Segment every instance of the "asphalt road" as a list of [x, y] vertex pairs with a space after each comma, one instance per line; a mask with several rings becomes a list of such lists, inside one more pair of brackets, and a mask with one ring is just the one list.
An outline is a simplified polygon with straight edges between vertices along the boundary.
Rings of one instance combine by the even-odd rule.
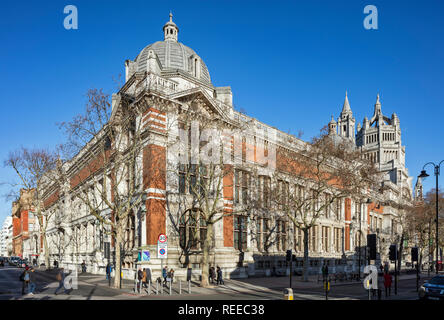
[[[167, 300], [171, 299], [178, 300], [283, 300], [282, 287], [259, 288], [254, 286], [242, 287], [229, 284], [222, 286], [208, 289], [203, 293], [193, 289], [191, 294], [187, 294], [187, 288], [183, 288], [182, 295], [174, 294], [170, 296], [166, 290], [160, 295], [150, 294], [137, 295], [127, 290], [118, 290], [105, 285], [102, 277], [95, 275], [78, 275], [78, 288], [67, 294], [60, 290], [58, 296], [53, 294], [58, 284], [56, 280], [54, 271], [36, 271], [36, 295], [32, 296], [26, 293], [22, 296], [22, 282], [18, 280], [23, 269], [12, 266], [0, 267], [0, 300], [40, 299], [45, 300], [59, 299], [76, 300], [101, 300], [116, 299]], [[363, 288], [362, 281], [351, 284], [333, 285], [328, 296], [329, 300], [368, 300], [368, 292]], [[392, 285], [392, 295], [387, 298], [382, 293], [382, 300], [391, 299], [414, 300], [418, 299], [416, 288], [416, 279], [404, 279], [398, 281], [398, 294], [394, 296], [394, 285]], [[320, 286], [315, 288], [294, 289], [294, 300], [325, 300], [325, 292]], [[423, 277], [420, 283], [428, 279]], [[377, 299], [377, 296], [371, 298]]]

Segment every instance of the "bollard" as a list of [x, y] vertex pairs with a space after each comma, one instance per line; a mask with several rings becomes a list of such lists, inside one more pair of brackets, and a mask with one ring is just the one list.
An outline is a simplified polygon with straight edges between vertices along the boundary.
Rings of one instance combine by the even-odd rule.
[[158, 281], [156, 281], [156, 295], [158, 295]]
[[148, 295], [150, 295], [151, 287], [151, 280], [149, 280], [148, 283]]
[[169, 284], [169, 295], [173, 294], [172, 293], [172, 282], [170, 279]]
[[189, 295], [191, 292], [191, 282], [192, 281], [188, 280], [188, 291]]
[[179, 280], [179, 296], [181, 293], [181, 280]]
[[284, 289], [284, 300], [293, 300], [293, 290], [291, 288], [288, 288]]
[[161, 283], [161, 293], [159, 294], [163, 295], [163, 289], [164, 285], [165, 284]]

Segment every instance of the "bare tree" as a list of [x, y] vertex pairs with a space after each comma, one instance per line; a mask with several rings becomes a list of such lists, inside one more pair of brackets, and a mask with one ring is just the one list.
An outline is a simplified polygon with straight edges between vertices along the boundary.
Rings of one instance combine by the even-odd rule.
[[295, 150], [280, 148], [277, 154], [277, 168], [273, 180], [277, 182], [272, 184], [271, 191], [272, 204], [287, 216], [291, 223], [303, 232], [304, 252], [303, 277], [307, 281], [309, 258], [309, 231], [316, 223], [318, 218], [326, 214], [335, 213], [339, 219], [339, 210], [338, 202], [345, 198], [360, 198], [370, 190], [376, 189], [379, 179], [379, 175], [375, 166], [367, 160], [363, 159], [362, 154], [357, 150], [346, 140], [335, 139], [325, 133], [324, 128], [320, 135], [314, 138], [300, 150]]
[[76, 116], [69, 122], [65, 122], [60, 125], [67, 135], [67, 143], [60, 147], [68, 156], [76, 152], [80, 155], [71, 159], [66, 167], [65, 178], [69, 180], [71, 192], [83, 203], [88, 214], [92, 215], [105, 227], [106, 233], [111, 235], [114, 243], [116, 263], [116, 274], [114, 286], [120, 287], [122, 252], [124, 255], [124, 236], [128, 221], [142, 202], [142, 184], [140, 155], [143, 146], [142, 139], [143, 132], [141, 111], [132, 103], [133, 99], [123, 94], [118, 94], [116, 106], [113, 114], [108, 96], [101, 90], [94, 89], [87, 92], [88, 101], [84, 113]]
[[[177, 191], [167, 190], [166, 210], [174, 230], [179, 239], [179, 246], [181, 251], [180, 262], [189, 267], [191, 255], [199, 256], [202, 273], [200, 286], [208, 287], [210, 256], [215, 246], [214, 231], [214, 226], [224, 218], [238, 214], [245, 214], [252, 205], [246, 201], [241, 207], [227, 209], [224, 205], [224, 199], [233, 199], [228, 190], [232, 190], [235, 171], [241, 167], [245, 170], [248, 165], [235, 165], [228, 163], [224, 163], [224, 139], [220, 139], [222, 131], [226, 128], [226, 123], [221, 119], [211, 114], [205, 114], [199, 106], [199, 101], [189, 101], [190, 108], [180, 110], [177, 122], [173, 125], [179, 126], [182, 131], [182, 141], [173, 141], [172, 145], [183, 142], [189, 139], [191, 145], [191, 136], [195, 134], [195, 138], [198, 143], [197, 148], [179, 150], [179, 155], [176, 162], [168, 172], [178, 182]], [[238, 124], [237, 129], [242, 131], [242, 125]], [[202, 149], [208, 150], [206, 154], [201, 153]], [[207, 136], [207, 132], [212, 132], [211, 137]]]
[[49, 269], [49, 248], [46, 236], [47, 227], [53, 213], [53, 211], [46, 209], [50, 204], [45, 205], [45, 202], [48, 198], [48, 187], [52, 184], [58, 184], [59, 179], [57, 167], [57, 157], [55, 153], [44, 149], [32, 149], [22, 148], [14, 152], [11, 152], [4, 164], [8, 167], [12, 168], [16, 173], [18, 177], [18, 182], [12, 186], [12, 192], [17, 193], [21, 188], [32, 193], [31, 202], [32, 200], [32, 211], [34, 212], [39, 224], [40, 235], [43, 243], [45, 256], [45, 265]]

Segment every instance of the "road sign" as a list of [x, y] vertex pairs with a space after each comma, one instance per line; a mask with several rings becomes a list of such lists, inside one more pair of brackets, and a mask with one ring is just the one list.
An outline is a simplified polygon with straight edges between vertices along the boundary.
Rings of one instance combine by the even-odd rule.
[[158, 238], [158, 243], [157, 248], [158, 258], [163, 259], [167, 258], [167, 236], [163, 234], [160, 234]]
[[167, 236], [164, 234], [160, 234], [158, 238], [158, 242], [165, 243], [167, 242]]

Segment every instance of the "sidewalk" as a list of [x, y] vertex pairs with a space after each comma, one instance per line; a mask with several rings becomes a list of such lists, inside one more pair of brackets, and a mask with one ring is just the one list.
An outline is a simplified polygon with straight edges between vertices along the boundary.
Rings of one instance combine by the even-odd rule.
[[[273, 299], [276, 294], [281, 295], [283, 289], [289, 287], [289, 276], [282, 277], [271, 277], [236, 279], [230, 279], [224, 280], [224, 285], [215, 285], [205, 288], [199, 287], [199, 282], [191, 281], [191, 294], [201, 296], [204, 300], [206, 295], [223, 294], [229, 294], [231, 295], [252, 293]], [[78, 273], [78, 280], [79, 286], [100, 288], [100, 296], [109, 297], [116, 299], [128, 299], [149, 296], [147, 291], [144, 287], [140, 293], [134, 292], [135, 282], [130, 280], [122, 279], [122, 289], [113, 288], [114, 278], [111, 279], [111, 288], [104, 275], [99, 275], [88, 273]], [[308, 276], [308, 281], [302, 281], [301, 276], [292, 276], [292, 289], [319, 289], [324, 287], [322, 281], [318, 282], [318, 275]], [[47, 280], [46, 290], [56, 285], [55, 276], [58, 270], [52, 270], [48, 271], [42, 270], [38, 273]], [[161, 287], [159, 284], [156, 296], [156, 284], [152, 282], [150, 294], [159, 298], [169, 296], [169, 286], [163, 286], [163, 293], [161, 293]], [[355, 285], [363, 282], [365, 277], [363, 275], [360, 281], [355, 281], [331, 282], [331, 287], [351, 285]], [[175, 280], [171, 289], [171, 298], [179, 298], [179, 281]], [[398, 277], [398, 281], [410, 279], [416, 279], [416, 274], [403, 274]], [[183, 296], [188, 295], [188, 283], [181, 281], [181, 292]], [[421, 274], [420, 283], [427, 278], [427, 274]], [[96, 296], [95, 298], [101, 298]]]

